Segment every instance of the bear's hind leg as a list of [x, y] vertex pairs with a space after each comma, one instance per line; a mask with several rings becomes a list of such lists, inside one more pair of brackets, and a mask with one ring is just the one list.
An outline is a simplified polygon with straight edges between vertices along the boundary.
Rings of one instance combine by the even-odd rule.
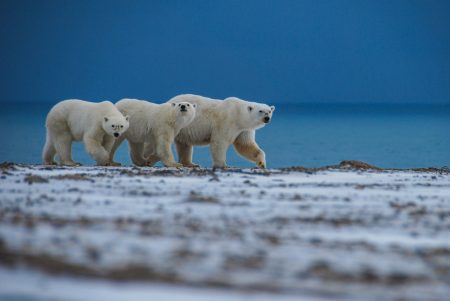
[[178, 142], [176, 142], [176, 146], [178, 157], [178, 161], [186, 167], [199, 167], [199, 165], [192, 162], [193, 149], [193, 145], [188, 145]]
[[155, 148], [153, 143], [145, 143], [144, 146], [144, 157], [146, 161], [146, 165], [149, 166], [153, 166], [160, 160], [159, 156], [157, 156]]
[[59, 134], [55, 137], [54, 138], [54, 146], [59, 157], [60, 157], [61, 165], [73, 166], [80, 165], [79, 163], [73, 161], [72, 158], [72, 138], [70, 134], [65, 133], [63, 134]]
[[47, 132], [46, 142], [44, 147], [43, 150], [42, 156], [43, 164], [46, 165], [56, 165], [58, 164], [54, 161], [54, 157], [56, 153], [56, 149], [55, 149], [53, 140], [49, 132]]
[[133, 143], [129, 141], [128, 140], [129, 146], [129, 150], [131, 159], [133, 163], [134, 164], [138, 166], [144, 166], [146, 165], [146, 161], [144, 157], [144, 143]]

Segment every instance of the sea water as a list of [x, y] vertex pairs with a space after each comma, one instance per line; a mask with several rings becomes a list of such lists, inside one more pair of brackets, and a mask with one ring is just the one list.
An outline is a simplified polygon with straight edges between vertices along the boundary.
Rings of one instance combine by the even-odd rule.
[[[271, 122], [256, 132], [257, 142], [266, 153], [267, 165], [271, 168], [293, 166], [315, 167], [336, 164], [343, 160], [356, 159], [384, 168], [439, 167], [450, 166], [450, 105], [380, 105], [278, 104]], [[0, 162], [7, 161], [19, 163], [40, 164], [42, 148], [45, 142], [45, 118], [53, 103], [13, 103], [3, 102], [1, 111], [0, 150]], [[194, 147], [194, 162], [206, 167], [212, 166], [209, 147]], [[85, 151], [81, 143], [73, 143], [73, 160], [89, 165], [96, 164]], [[232, 146], [228, 149], [227, 162], [230, 166], [251, 167], [255, 165], [238, 156]], [[125, 165], [131, 165], [127, 143], [123, 142], [116, 155], [115, 160]]]

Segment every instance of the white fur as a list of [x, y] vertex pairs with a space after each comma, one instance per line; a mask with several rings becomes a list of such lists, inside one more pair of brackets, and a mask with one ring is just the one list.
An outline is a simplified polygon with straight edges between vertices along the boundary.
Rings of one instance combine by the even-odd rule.
[[196, 95], [186, 94], [174, 97], [168, 102], [178, 102], [183, 101], [192, 103], [197, 105], [197, 112], [196, 116], [190, 125], [182, 129], [175, 139], [178, 155], [181, 163], [185, 166], [198, 166], [192, 162], [192, 147], [195, 145], [206, 145], [210, 144], [213, 163], [214, 167], [218, 167], [222, 168], [226, 167], [226, 153], [229, 146], [233, 144], [240, 155], [247, 159], [256, 163], [260, 168], [266, 168], [266, 162], [264, 153], [255, 142], [255, 130], [265, 126], [264, 118], [268, 117], [270, 122], [275, 107], [253, 102], [245, 101], [235, 97], [229, 97], [222, 101]]
[[114, 134], [120, 137], [128, 128], [129, 124], [127, 120], [115, 107], [111, 102], [107, 101], [96, 103], [73, 99], [60, 102], [53, 107], [48, 114], [46, 119], [47, 135], [46, 143], [43, 150], [43, 163], [49, 165], [57, 164], [54, 161], [54, 154], [58, 155], [62, 165], [80, 165], [72, 160], [71, 147], [73, 141], [83, 141], [87, 151], [97, 163], [99, 165], [109, 165], [109, 152], [115, 140]]
[[[195, 106], [187, 102], [157, 104], [146, 101], [133, 99], [124, 99], [115, 104], [119, 111], [130, 117], [130, 127], [126, 134], [114, 144], [111, 154], [111, 161], [117, 148], [124, 139], [128, 140], [132, 162], [137, 166], [147, 165], [151, 166], [161, 160], [166, 167], [179, 167], [183, 166], [175, 161], [171, 148], [174, 138], [182, 128], [188, 125], [194, 118], [196, 113]], [[186, 111], [180, 111], [183, 105]]]

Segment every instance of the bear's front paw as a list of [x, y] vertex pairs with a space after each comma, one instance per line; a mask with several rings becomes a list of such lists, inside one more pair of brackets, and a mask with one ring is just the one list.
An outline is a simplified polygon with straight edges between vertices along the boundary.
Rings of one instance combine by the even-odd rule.
[[229, 167], [226, 165], [220, 165], [214, 164], [213, 167], [213, 169], [226, 169]]
[[183, 164], [175, 162], [170, 162], [172, 163], [164, 163], [165, 167], [171, 167], [182, 168], [183, 166]]
[[262, 161], [258, 161], [257, 166], [260, 168], [265, 169], [266, 167], [266, 163]]

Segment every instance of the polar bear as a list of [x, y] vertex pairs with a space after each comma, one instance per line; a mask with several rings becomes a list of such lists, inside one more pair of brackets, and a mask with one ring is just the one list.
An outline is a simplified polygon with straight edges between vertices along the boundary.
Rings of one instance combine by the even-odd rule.
[[123, 114], [129, 115], [130, 121], [130, 127], [125, 135], [121, 137], [115, 142], [111, 152], [111, 161], [114, 162], [113, 157], [117, 148], [124, 139], [128, 140], [131, 160], [134, 164], [140, 166], [153, 166], [156, 162], [161, 161], [167, 167], [182, 167], [183, 165], [175, 161], [171, 149], [171, 145], [179, 131], [193, 120], [196, 114], [195, 106], [187, 102], [178, 102], [159, 104], [152, 103], [147, 101], [132, 99], [121, 99], [116, 105], [117, 109]]
[[105, 101], [97, 103], [74, 99], [62, 101], [55, 105], [49, 112], [46, 120], [47, 134], [42, 156], [44, 165], [55, 165], [54, 157], [56, 153], [60, 157], [60, 164], [69, 166], [80, 165], [72, 160], [71, 147], [73, 141], [83, 141], [85, 145], [86, 150], [97, 163], [97, 165], [109, 165], [110, 151], [115, 139], [123, 135], [127, 130], [129, 126], [128, 117], [124, 117], [111, 102]]
[[168, 101], [177, 103], [181, 101], [188, 102], [197, 105], [197, 112], [196, 116], [190, 125], [182, 129], [175, 139], [179, 162], [186, 166], [194, 167], [199, 165], [192, 163], [192, 154], [194, 145], [206, 145], [210, 144], [210, 148], [214, 167], [226, 168], [226, 153], [229, 145], [233, 144], [238, 153], [245, 158], [256, 163], [259, 168], [266, 168], [266, 164], [265, 153], [257, 144], [255, 140], [255, 130], [261, 128], [271, 120], [275, 107], [264, 104], [246, 101], [240, 99], [235, 97], [229, 97], [222, 101], [201, 96], [189, 94], [185, 94], [176, 96]]

